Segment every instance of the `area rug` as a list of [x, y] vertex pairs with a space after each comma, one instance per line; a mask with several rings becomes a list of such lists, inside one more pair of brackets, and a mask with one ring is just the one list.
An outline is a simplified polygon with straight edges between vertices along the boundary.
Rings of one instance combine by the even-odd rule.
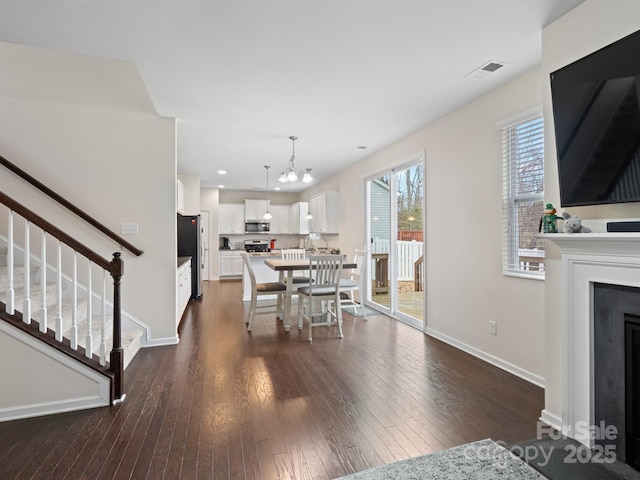
[[[360, 306], [354, 307], [355, 306], [351, 306], [347, 307], [343, 307], [342, 310], [347, 313], [354, 317], [363, 317], [362, 309]], [[378, 315], [381, 313], [379, 312], [366, 306], [363, 308], [365, 308], [367, 315]]]
[[480, 441], [417, 457], [374, 468], [342, 477], [338, 480], [493, 480], [546, 480], [546, 477], [537, 472], [527, 464], [513, 455], [505, 448], [489, 439]]

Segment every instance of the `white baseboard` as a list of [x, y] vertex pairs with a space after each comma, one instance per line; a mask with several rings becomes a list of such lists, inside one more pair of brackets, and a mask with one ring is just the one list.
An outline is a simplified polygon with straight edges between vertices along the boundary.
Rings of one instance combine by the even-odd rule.
[[93, 408], [109, 406], [109, 402], [99, 396], [64, 400], [62, 401], [38, 404], [0, 409], [0, 422], [40, 416], [49, 415]]
[[147, 340], [146, 344], [143, 346], [144, 348], [151, 347], [164, 346], [171, 345], [175, 345], [179, 343], [179, 336], [177, 335], [173, 337], [169, 337], [159, 338]]
[[540, 421], [550, 426], [559, 431], [562, 431], [562, 418], [546, 409], [541, 411]]
[[476, 357], [529, 382], [544, 389], [545, 382], [544, 378], [514, 365], [499, 358], [475, 348], [446, 335], [429, 328], [425, 328], [425, 333], [433, 337], [457, 348]]

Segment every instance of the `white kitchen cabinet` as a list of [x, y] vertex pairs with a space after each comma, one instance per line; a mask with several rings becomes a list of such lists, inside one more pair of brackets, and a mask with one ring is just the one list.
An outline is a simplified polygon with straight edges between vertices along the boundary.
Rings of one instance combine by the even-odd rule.
[[176, 284], [176, 326], [178, 325], [187, 306], [191, 295], [191, 260], [189, 257], [185, 262], [178, 266]]
[[243, 273], [243, 253], [239, 251], [225, 251], [220, 253], [220, 277], [240, 277]]
[[339, 192], [329, 192], [322, 193], [310, 198], [309, 208], [313, 218], [310, 222], [309, 230], [314, 233], [339, 234]]
[[270, 234], [290, 234], [290, 207], [281, 205], [270, 205], [270, 213], [272, 214], [272, 218], [270, 221]]
[[244, 205], [240, 204], [219, 204], [219, 234], [245, 234]]
[[303, 234], [305, 235], [309, 233], [309, 220], [305, 217], [309, 211], [309, 206], [308, 202], [298, 202], [290, 205], [290, 219], [289, 232], [292, 234]]
[[267, 212], [268, 202], [267, 200], [253, 199], [245, 199], [244, 211], [245, 217], [245, 221], [251, 221], [262, 220], [266, 212]]
[[179, 179], [177, 179], [176, 184], [176, 209], [177, 213], [184, 214], [184, 186], [183, 182]]

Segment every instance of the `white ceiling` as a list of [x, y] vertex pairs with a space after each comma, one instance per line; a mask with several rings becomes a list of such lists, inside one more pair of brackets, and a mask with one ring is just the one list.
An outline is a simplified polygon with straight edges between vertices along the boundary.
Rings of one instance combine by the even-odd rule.
[[[300, 137], [296, 144], [297, 168], [312, 168], [317, 179], [325, 178], [539, 65], [541, 54], [541, 28], [585, 0], [105, 0], [0, 0], [0, 41], [135, 61], [158, 114], [178, 119], [178, 173], [200, 175], [202, 185], [245, 190], [265, 187], [264, 165], [271, 165], [271, 187], [291, 155], [291, 134]], [[464, 77], [491, 59], [507, 64], [482, 80]], [[282, 191], [301, 190], [287, 184]], [[218, 175], [218, 169], [228, 170], [225, 176]]]

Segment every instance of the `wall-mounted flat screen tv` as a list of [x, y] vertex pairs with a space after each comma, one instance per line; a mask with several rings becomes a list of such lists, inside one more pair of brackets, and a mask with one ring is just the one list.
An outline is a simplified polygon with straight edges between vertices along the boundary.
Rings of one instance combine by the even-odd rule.
[[550, 74], [561, 202], [562, 207], [629, 202], [640, 202], [640, 30]]

